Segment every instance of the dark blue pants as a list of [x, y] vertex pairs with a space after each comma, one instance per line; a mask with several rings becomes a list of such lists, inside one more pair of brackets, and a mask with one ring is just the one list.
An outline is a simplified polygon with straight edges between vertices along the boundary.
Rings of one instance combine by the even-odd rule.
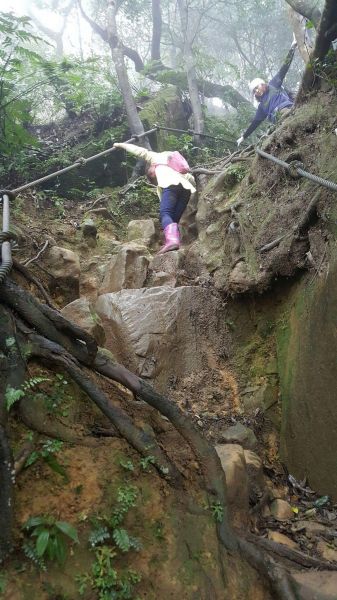
[[168, 225], [172, 223], [179, 223], [181, 217], [188, 203], [191, 194], [190, 190], [185, 189], [181, 184], [177, 185], [172, 185], [163, 189], [160, 205], [160, 218], [163, 230]]

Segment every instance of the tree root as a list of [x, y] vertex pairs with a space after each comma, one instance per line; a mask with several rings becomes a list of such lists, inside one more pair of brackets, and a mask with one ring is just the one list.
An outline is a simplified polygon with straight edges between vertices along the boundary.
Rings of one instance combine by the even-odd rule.
[[53, 309], [46, 305], [41, 305], [41, 310], [44, 315], [55, 325], [58, 330], [78, 340], [85, 342], [90, 362], [94, 360], [96, 356], [98, 347], [95, 339], [87, 332], [74, 323], [65, 318], [61, 313]]
[[67, 443], [85, 446], [97, 446], [97, 442], [91, 435], [79, 435], [74, 433], [71, 428], [65, 425], [49, 415], [42, 402], [34, 402], [23, 399], [20, 403], [19, 408], [19, 415], [22, 421], [28, 429], [30, 429], [50, 438], [57, 439]]
[[254, 544], [262, 547], [274, 554], [290, 561], [302, 567], [319, 569], [324, 570], [336, 570], [336, 564], [335, 564], [309, 556], [300, 551], [287, 547], [287, 546], [265, 538], [261, 538], [250, 534], [248, 537]]
[[291, 231], [278, 237], [271, 242], [265, 245], [257, 250], [261, 253], [267, 252], [279, 245], [284, 238], [291, 236], [295, 237], [297, 233], [303, 232], [309, 227], [310, 223], [315, 215], [317, 207], [318, 202], [322, 196], [322, 191], [320, 187], [314, 195], [312, 199], [301, 217], [299, 221], [291, 230]]
[[269, 582], [272, 590], [276, 595], [279, 600], [298, 600], [295, 584], [291, 576], [282, 565], [278, 564], [268, 554], [263, 552], [254, 545], [247, 541], [239, 537], [238, 541], [240, 551], [252, 567], [262, 574]]
[[57, 310], [57, 308], [53, 303], [51, 298], [39, 280], [23, 265], [19, 262], [13, 258], [13, 266], [15, 270], [22, 274], [27, 281], [34, 284], [40, 292], [42, 296], [49, 306], [55, 310]]
[[25, 365], [23, 361], [16, 342], [15, 322], [12, 313], [5, 307], [0, 304], [0, 321], [1, 325], [0, 348], [0, 379], [1, 383], [0, 390], [0, 564], [11, 549], [12, 541], [13, 501], [14, 475], [14, 467], [13, 458], [7, 431], [8, 412], [6, 404], [6, 391], [9, 386], [13, 388], [20, 384], [24, 376], [25, 370]]
[[0, 427], [0, 480], [1, 482], [0, 497], [0, 563], [7, 556], [11, 549], [12, 543], [13, 502], [14, 468], [11, 450], [5, 429], [1, 424]]
[[18, 453], [14, 459], [14, 464], [15, 478], [22, 471], [25, 465], [27, 459], [34, 450], [37, 438], [37, 434], [33, 434], [33, 440], [27, 442], [23, 445]]
[[95, 403], [114, 425], [122, 436], [139, 452], [145, 457], [154, 456], [155, 460], [155, 466], [160, 474], [176, 485], [182, 485], [182, 476], [173, 464], [172, 464], [158, 445], [155, 439], [142, 430], [136, 427], [128, 416], [122, 409], [112, 405], [107, 397], [84, 372], [74, 361], [72, 356], [62, 348], [35, 334], [31, 334], [30, 339], [32, 343], [31, 352], [31, 356], [40, 358], [43, 362], [59, 365], [64, 369], [77, 384]]

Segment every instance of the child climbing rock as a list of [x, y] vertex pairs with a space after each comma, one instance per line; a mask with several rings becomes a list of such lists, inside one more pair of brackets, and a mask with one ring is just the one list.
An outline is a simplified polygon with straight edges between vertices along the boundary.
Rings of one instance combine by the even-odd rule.
[[188, 164], [179, 152], [166, 152], [156, 153], [135, 145], [127, 143], [115, 143], [114, 147], [123, 149], [139, 158], [145, 160], [147, 164], [146, 172], [149, 178], [157, 183], [157, 192], [160, 199], [160, 218], [165, 238], [165, 243], [158, 253], [161, 254], [173, 250], [179, 249], [180, 245], [180, 237], [178, 224], [191, 196], [196, 190], [194, 177], [189, 171]]

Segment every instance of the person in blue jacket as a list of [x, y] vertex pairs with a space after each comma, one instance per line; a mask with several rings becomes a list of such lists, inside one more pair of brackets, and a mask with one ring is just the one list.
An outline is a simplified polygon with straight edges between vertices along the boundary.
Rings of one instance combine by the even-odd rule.
[[250, 90], [259, 104], [253, 120], [247, 129], [237, 141], [238, 147], [248, 137], [252, 134], [255, 130], [266, 118], [274, 124], [278, 116], [287, 111], [293, 106], [294, 102], [287, 91], [282, 87], [283, 81], [288, 71], [294, 55], [297, 44], [295, 39], [288, 53], [284, 63], [278, 73], [267, 83], [263, 79], [257, 78], [252, 80], [249, 85]]

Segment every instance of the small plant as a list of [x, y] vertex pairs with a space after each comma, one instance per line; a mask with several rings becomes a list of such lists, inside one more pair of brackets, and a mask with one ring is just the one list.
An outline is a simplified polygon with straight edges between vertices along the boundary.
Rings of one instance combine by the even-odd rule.
[[142, 547], [141, 543], [138, 539], [131, 536], [128, 533], [125, 529], [120, 529], [116, 528], [113, 532], [112, 536], [115, 543], [118, 548], [124, 553], [125, 553], [132, 549], [139, 551]]
[[63, 466], [58, 462], [55, 456], [62, 448], [64, 444], [59, 440], [46, 440], [40, 449], [35, 450], [30, 454], [25, 463], [26, 468], [34, 464], [38, 460], [42, 460], [54, 471], [60, 475], [64, 478], [65, 482], [68, 482], [69, 480], [67, 473]]
[[0, 593], [4, 593], [6, 586], [6, 582], [7, 584], [5, 577], [2, 575], [0, 575]]
[[117, 501], [110, 518], [104, 518], [104, 525], [97, 525], [98, 519], [94, 520], [96, 527], [89, 536], [89, 542], [95, 554], [95, 559], [92, 565], [91, 573], [86, 573], [76, 578], [79, 586], [79, 594], [83, 596], [88, 586], [97, 592], [99, 600], [132, 600], [134, 596], [134, 588], [141, 578], [137, 572], [130, 570], [121, 573], [115, 568], [114, 560], [119, 558], [120, 553], [125, 554], [132, 550], [141, 551], [141, 542], [136, 538], [131, 536], [126, 529], [120, 527], [128, 511], [136, 504], [138, 493], [136, 486], [125, 485], [119, 487], [117, 491]]
[[[31, 377], [30, 379], [23, 383], [20, 388], [12, 388], [11, 386], [7, 386], [5, 394], [5, 399], [7, 410], [9, 411], [15, 402], [16, 402], [25, 396], [34, 389], [42, 383], [51, 380], [45, 377]], [[6, 341], [8, 344], [12, 338], [8, 338]]]
[[130, 471], [134, 471], [134, 465], [131, 460], [122, 458], [119, 461], [120, 466], [122, 466], [125, 470]]
[[210, 507], [214, 520], [221, 523], [223, 521], [224, 513], [224, 509], [221, 503], [219, 502], [214, 502]]
[[105, 526], [101, 526], [91, 532], [89, 536], [89, 542], [92, 547], [94, 547], [101, 544], [111, 537], [107, 527]]
[[64, 521], [57, 521], [53, 516], [37, 516], [29, 518], [23, 528], [29, 533], [31, 538], [36, 538], [34, 543], [26, 544], [24, 548], [25, 553], [28, 557], [27, 550], [31, 550], [31, 555], [29, 558], [40, 560], [46, 558], [52, 561], [56, 561], [61, 566], [63, 565], [67, 554], [67, 548], [66, 541], [67, 537], [76, 543], [79, 543], [77, 531], [72, 525]]
[[134, 597], [134, 587], [141, 579], [140, 574], [130, 569], [120, 574], [114, 567], [113, 562], [117, 554], [114, 549], [105, 545], [95, 549], [95, 560], [92, 566], [91, 574], [86, 573], [76, 578], [79, 585], [79, 591], [80, 595], [84, 594], [88, 586], [97, 591], [99, 600], [132, 600]]
[[151, 527], [155, 538], [160, 541], [163, 541], [165, 538], [164, 529], [164, 525], [160, 520], [156, 520]]
[[61, 373], [57, 373], [53, 382], [47, 393], [45, 393], [43, 398], [49, 411], [58, 414], [61, 416], [68, 417], [68, 411], [67, 404], [71, 400], [71, 396], [68, 390], [68, 382]]
[[[33, 401], [43, 400], [50, 412], [54, 412], [63, 416], [68, 416], [68, 412], [66, 403], [70, 401], [71, 397], [67, 390], [68, 382], [61, 373], [56, 375], [54, 380], [43, 376], [36, 376], [32, 377], [26, 381], [18, 388], [6, 387], [5, 399], [8, 412], [14, 404], [16, 402], [24, 397], [28, 397]], [[48, 387], [40, 386], [45, 383], [49, 383]], [[10, 344], [13, 338], [8, 338], [7, 342]]]
[[148, 471], [150, 465], [155, 465], [156, 461], [155, 457], [153, 456], [148, 456], [146, 457], [142, 457], [144, 458], [140, 459], [140, 464], [141, 468], [145, 471]]

